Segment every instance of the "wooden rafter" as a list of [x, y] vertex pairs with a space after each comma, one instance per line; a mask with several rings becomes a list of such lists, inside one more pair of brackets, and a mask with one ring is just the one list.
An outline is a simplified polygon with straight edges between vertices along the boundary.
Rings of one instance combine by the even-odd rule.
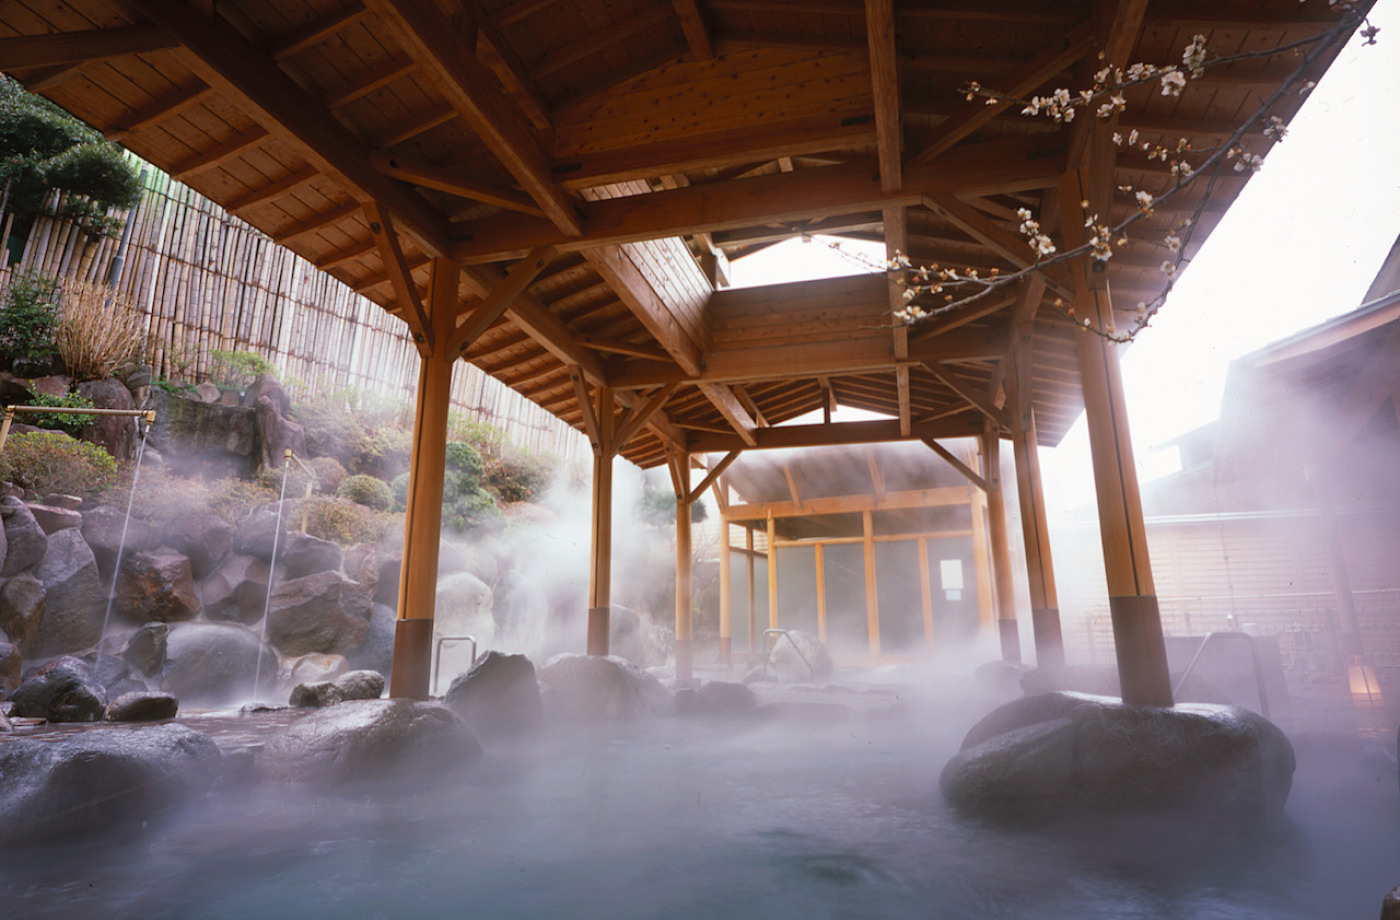
[[656, 392], [647, 396], [645, 403], [637, 403], [630, 407], [633, 411], [625, 423], [619, 427], [616, 438], [619, 449], [623, 447], [655, 417], [678, 387], [678, 384], [671, 383], [663, 386]]
[[319, 178], [320, 173], [313, 168], [305, 168], [291, 173], [281, 179], [269, 183], [229, 202], [227, 209], [231, 214], [238, 215], [277, 198], [285, 194], [309, 184]]
[[371, 162], [382, 174], [423, 187], [436, 189], [460, 197], [535, 216], [543, 216], [543, 212], [531, 198], [513, 190], [471, 180], [455, 169], [437, 167], [385, 151], [380, 151], [371, 155]]
[[713, 43], [706, 20], [697, 0], [671, 0], [692, 55], [696, 60], [703, 61], [714, 59], [715, 54]]
[[931, 438], [924, 438], [923, 442], [940, 457], [982, 491], [986, 492], [989, 488], [988, 482], [965, 463], [941, 445], [938, 441]]
[[[830, 425], [785, 425], [754, 430], [755, 449], [801, 448], [908, 440], [900, 435], [897, 420], [880, 420], [834, 423]], [[944, 418], [915, 421], [910, 438], [932, 437], [937, 439], [974, 436], [982, 430], [984, 421], [980, 414], [969, 412], [961, 406], [954, 414]], [[749, 448], [736, 432], [730, 434], [702, 431], [689, 437], [686, 442], [693, 453], [724, 451]]]
[[0, 38], [0, 70], [11, 71], [85, 63], [123, 55], [161, 51], [177, 46], [179, 42], [161, 27], [149, 23], [103, 29], [74, 31]]
[[531, 78], [537, 80], [557, 72], [568, 66], [618, 43], [635, 34], [669, 19], [673, 12], [667, 0], [657, 0], [640, 10], [591, 35], [572, 41], [531, 64], [529, 70]]
[[756, 446], [755, 430], [759, 427], [748, 411], [729, 388], [725, 385], [702, 383], [698, 388], [728, 422], [746, 446], [751, 447]]
[[692, 503], [699, 498], [706, 488], [717, 486], [715, 490], [717, 501], [723, 509], [727, 503], [721, 499], [722, 488], [718, 488], [720, 476], [741, 456], [742, 451], [734, 450], [727, 453], [714, 467], [710, 468], [705, 477], [691, 492], [690, 499]]
[[688, 374], [699, 374], [701, 348], [681, 325], [667, 303], [655, 290], [624, 251], [614, 245], [585, 251], [585, 257], [599, 275], [606, 281], [670, 356]]
[[501, 283], [494, 288], [458, 325], [445, 346], [449, 354], [457, 356], [497, 321], [543, 270], [548, 264], [553, 255], [552, 247], [543, 247], [533, 251], [511, 269]]
[[933, 360], [927, 360], [923, 362], [930, 373], [947, 387], [986, 417], [991, 422], [1002, 427], [1009, 427], [1009, 420], [1005, 411], [998, 408], [982, 396], [974, 392], [972, 388], [961, 382], [940, 362]]
[[371, 201], [363, 205], [366, 218], [393, 285], [402, 316], [409, 325], [421, 353], [430, 355], [435, 347], [433, 327], [404, 255], [393, 220], [388, 211]]
[[121, 141], [136, 133], [173, 118], [188, 110], [204, 103], [216, 95], [216, 90], [199, 80], [184, 88], [140, 111], [124, 121], [121, 127], [105, 132], [107, 138], [114, 141]]
[[[930, 193], [923, 198], [925, 205], [1019, 268], [1029, 268], [1037, 262], [1028, 241], [1002, 228], [966, 202], [949, 193]], [[1072, 297], [1072, 284], [1067, 271], [1060, 266], [1048, 266], [1041, 271], [1061, 297]]]
[[278, 40], [271, 49], [271, 57], [279, 62], [295, 56], [328, 40], [366, 16], [368, 12], [362, 5], [354, 4], [328, 18], [314, 22], [303, 28]]
[[254, 127], [211, 150], [199, 154], [169, 170], [171, 177], [179, 181], [186, 181], [190, 176], [222, 165], [240, 157], [249, 151], [262, 145], [269, 139], [269, 132], [259, 127]]
[[896, 194], [902, 187], [900, 101], [895, 30], [894, 0], [865, 0], [866, 28], [877, 139], [877, 153], [882, 191]]
[[363, 206], [359, 202], [350, 201], [341, 204], [331, 209], [285, 229], [273, 235], [274, 242], [280, 245], [288, 245], [296, 239], [318, 232], [335, 225], [361, 212]]
[[478, 44], [484, 43], [495, 59], [487, 65], [501, 78], [504, 85], [513, 93], [526, 116], [536, 128], [543, 129], [550, 127], [552, 119], [548, 103], [528, 74], [524, 63], [487, 12], [480, 0], [464, 0], [464, 4], [478, 31]]

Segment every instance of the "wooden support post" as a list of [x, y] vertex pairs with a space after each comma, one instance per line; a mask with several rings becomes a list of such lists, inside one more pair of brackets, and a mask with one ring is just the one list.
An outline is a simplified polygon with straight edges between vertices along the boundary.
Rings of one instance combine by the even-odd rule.
[[[1115, 329], [1110, 297], [1106, 286], [1090, 288], [1082, 265], [1074, 272], [1076, 315], [1093, 327], [1075, 332], [1095, 480], [1106, 575], [1122, 699], [1127, 704], [1172, 706], [1173, 698], [1158, 603], [1153, 580], [1116, 344], [1092, 330], [1111, 332]], [[1064, 207], [1063, 224], [1067, 245], [1074, 246], [1083, 238], [1083, 216], [1071, 203], [1087, 199], [1089, 192], [1082, 172], [1067, 173], [1060, 183], [1060, 199]]]
[[1362, 653], [1358, 623], [1353, 592], [1338, 531], [1331, 499], [1327, 491], [1326, 477], [1316, 470], [1307, 470], [1308, 476], [1319, 511], [1321, 536], [1326, 547], [1338, 606], [1339, 620], [1338, 650], [1343, 668], [1350, 666]]
[[928, 551], [926, 538], [920, 537], [918, 541], [918, 554], [920, 574], [921, 602], [925, 642], [926, 648], [932, 652], [934, 646], [934, 632], [932, 610], [932, 593]]
[[815, 566], [815, 587], [819, 638], [824, 645], [828, 640], [828, 631], [825, 584], [824, 559], [824, 545], [819, 542], [814, 546]]
[[985, 492], [979, 489], [973, 491], [970, 502], [970, 509], [972, 520], [972, 543], [977, 592], [977, 598], [980, 632], [989, 634], [995, 630], [995, 607], [993, 597], [993, 581], [991, 571], [989, 542], [986, 523], [987, 502]]
[[595, 455], [593, 483], [590, 594], [587, 639], [587, 654], [605, 656], [609, 653], [610, 621], [610, 582], [611, 568], [613, 441], [615, 421], [614, 394], [610, 387], [599, 387], [594, 417], [598, 431]]
[[999, 434], [990, 424], [981, 437], [984, 467], [982, 475], [989, 487], [986, 493], [988, 519], [992, 556], [992, 571], [995, 583], [998, 630], [1003, 658], [1007, 662], [1020, 663], [1021, 654], [1015, 607], [1014, 587], [1003, 491], [1001, 485], [1000, 471]]
[[778, 612], [778, 581], [775, 519], [771, 513], [767, 516], [767, 560], [768, 582], [768, 629], [778, 628], [779, 619]]
[[726, 514], [721, 509], [720, 546], [720, 617], [719, 626], [721, 662], [727, 667], [732, 664], [732, 565], [730, 543], [730, 525]]
[[752, 528], [745, 526], [746, 547], [747, 583], [748, 646], [751, 655], [757, 650], [756, 641], [756, 584], [755, 580], [756, 572], [754, 532]]
[[[432, 661], [432, 647], [449, 408], [454, 358], [444, 347], [421, 354], [413, 436], [403, 558], [401, 566], [390, 688], [390, 697], [423, 700], [429, 698]], [[436, 259], [432, 263], [428, 310], [432, 341], [443, 344], [454, 325], [458, 303], [457, 287], [460, 269], [452, 260]]]
[[690, 477], [690, 453], [681, 450], [674, 459], [678, 472], [676, 504], [676, 550], [675, 647], [676, 678], [678, 682], [689, 682], [693, 676], [692, 552]]
[[863, 527], [864, 569], [868, 636], [871, 657], [878, 657], [881, 653], [880, 634], [878, 612], [878, 592], [876, 578], [875, 553], [873, 526], [873, 513], [867, 510], [862, 513]]
[[1037, 437], [1031, 397], [1029, 369], [1022, 349], [1015, 348], [1006, 377], [1007, 390], [1013, 416], [1012, 435], [1016, 474], [1030, 595], [1037, 667], [1044, 669], [1061, 668], [1065, 662], [1064, 649], [1038, 454]]

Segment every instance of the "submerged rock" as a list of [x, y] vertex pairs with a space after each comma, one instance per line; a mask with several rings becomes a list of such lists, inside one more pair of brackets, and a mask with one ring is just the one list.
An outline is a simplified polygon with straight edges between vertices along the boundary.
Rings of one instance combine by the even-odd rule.
[[222, 769], [220, 751], [210, 736], [178, 724], [154, 726], [92, 729], [60, 739], [19, 738], [0, 746], [0, 843], [11, 846], [85, 839], [98, 833], [138, 829], [159, 813], [209, 788]]
[[254, 695], [255, 674], [261, 677], [259, 689], [264, 692], [276, 682], [278, 660], [272, 649], [261, 643], [257, 634], [240, 626], [216, 623], [177, 623], [170, 626], [166, 646], [166, 665], [162, 688], [174, 694], [188, 705], [218, 706], [247, 699]]
[[106, 706], [106, 694], [87, 664], [76, 658], [65, 656], [50, 662], [21, 683], [11, 696], [13, 704], [12, 715], [27, 718], [42, 718], [52, 722], [93, 722], [102, 720]]
[[834, 671], [834, 662], [824, 643], [815, 635], [799, 630], [790, 630], [784, 635], [777, 636], [768, 658], [768, 667], [779, 679], [801, 682], [826, 680]]
[[681, 715], [726, 718], [753, 716], [758, 708], [757, 696], [751, 688], [743, 683], [719, 681], [708, 681], [697, 689], [679, 691], [676, 695], [677, 710]]
[[481, 655], [468, 672], [455, 678], [442, 702], [459, 715], [483, 739], [489, 740], [519, 736], [537, 730], [542, 720], [542, 703], [534, 665], [524, 654], [507, 655], [493, 650]]
[[568, 654], [562, 654], [554, 657], [539, 670], [539, 680], [549, 691], [547, 702], [559, 716], [568, 719], [599, 720], [626, 720], [654, 716], [670, 715], [674, 709], [674, 698], [658, 679], [621, 658]]
[[1038, 820], [1059, 815], [1172, 812], [1206, 813], [1226, 821], [1256, 826], [1280, 816], [1289, 793], [1295, 764], [1293, 749], [1282, 731], [1262, 717], [1236, 707], [1207, 704], [1183, 704], [1169, 708], [1129, 706], [1116, 699], [1069, 692], [1057, 692], [1019, 699], [994, 711], [971, 729], [960, 752], [944, 768], [939, 784], [946, 799], [967, 813], [1010, 821]]
[[404, 700], [364, 700], [344, 703], [313, 711], [293, 722], [269, 740], [261, 759], [264, 775], [275, 780], [327, 785], [444, 775], [475, 760], [482, 750], [469, 728], [449, 710], [441, 705]]
[[346, 673], [332, 680], [298, 684], [290, 694], [289, 705], [296, 707], [322, 708], [348, 701], [380, 699], [384, 691], [385, 679], [383, 675], [373, 671], [360, 670]]
[[140, 722], [161, 721], [175, 718], [178, 712], [178, 699], [172, 694], [161, 692], [134, 691], [125, 693], [113, 700], [106, 709], [105, 720], [109, 722]]

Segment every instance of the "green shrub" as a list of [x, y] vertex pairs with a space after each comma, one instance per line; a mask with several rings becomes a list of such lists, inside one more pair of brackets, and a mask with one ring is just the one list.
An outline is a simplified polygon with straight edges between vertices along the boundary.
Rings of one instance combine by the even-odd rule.
[[410, 482], [410, 473], [402, 473], [394, 478], [390, 483], [390, 489], [394, 508], [398, 510], [404, 510], [407, 504]]
[[275, 504], [279, 494], [254, 482], [227, 476], [211, 484], [206, 506], [208, 510], [232, 524], [239, 525], [250, 517], [255, 511], [269, 504]]
[[348, 465], [354, 472], [373, 476], [387, 480], [408, 470], [412, 446], [412, 434], [406, 430], [389, 427], [382, 427], [366, 433], [355, 447], [353, 461]]
[[[95, 421], [96, 416], [85, 414], [55, 413], [26, 414], [26, 420], [39, 427], [58, 430], [76, 438], [83, 428]], [[64, 408], [91, 409], [95, 407], [91, 400], [76, 393], [69, 393], [62, 396], [51, 396], [44, 394], [32, 394], [32, 404], [36, 406]]]
[[140, 472], [135, 495], [131, 495], [131, 477], [129, 468], [121, 479], [102, 499], [102, 503], [124, 508], [130, 497], [133, 516], [159, 526], [164, 526], [182, 515], [190, 513], [212, 513], [236, 526], [242, 523], [257, 509], [276, 502], [278, 495], [276, 491], [258, 483], [230, 477], [210, 482], [197, 478], [184, 478], [164, 468], [145, 466]]
[[90, 237], [115, 236], [122, 226], [121, 218], [107, 215], [109, 209], [129, 209], [139, 202], [143, 190], [139, 175], [117, 145], [105, 142], [77, 144], [43, 162], [40, 171], [47, 185], [71, 192], [59, 216], [76, 223]]
[[342, 481], [336, 490], [336, 496], [379, 511], [387, 510], [392, 505], [392, 496], [388, 484], [376, 477], [365, 475], [353, 475]]
[[476, 490], [469, 493], [454, 496], [451, 501], [445, 501], [443, 508], [443, 526], [448, 529], [463, 532], [496, 525], [503, 523], [505, 519], [492, 496], [484, 491]]
[[558, 459], [552, 456], [517, 451], [508, 453], [489, 466], [486, 480], [488, 485], [504, 502], [511, 503], [531, 500], [548, 486], [558, 467]]
[[8, 365], [18, 358], [29, 357], [43, 357], [54, 354], [54, 331], [58, 314], [58, 280], [33, 272], [17, 273], [5, 289], [0, 302], [0, 359]]
[[294, 412], [297, 421], [303, 426], [308, 451], [312, 456], [333, 458], [347, 469], [355, 465], [367, 434], [353, 414], [343, 407], [336, 408], [319, 401], [315, 403], [298, 405]]
[[477, 492], [480, 488], [482, 478], [485, 472], [485, 464], [479, 451], [466, 442], [457, 441], [447, 443], [445, 451], [445, 471], [444, 496], [453, 499]]
[[[289, 499], [305, 497], [311, 491], [315, 491], [318, 480], [294, 462], [289, 465], [281, 463], [274, 467], [261, 469], [257, 474], [255, 480], [258, 486], [269, 490], [274, 496], [285, 495]], [[284, 474], [286, 479], [285, 492], [283, 492], [283, 484]]]
[[317, 495], [299, 502], [293, 518], [299, 520], [305, 532], [313, 536], [346, 545], [368, 542], [378, 542], [403, 526], [403, 516], [380, 512], [344, 498]]
[[88, 443], [78, 441], [63, 433], [46, 431], [11, 435], [0, 453], [0, 480], [9, 481], [40, 494], [60, 493], [81, 495], [98, 492], [111, 487], [117, 479], [117, 466], [115, 461], [104, 449]]
[[210, 353], [210, 362], [208, 378], [222, 388], [229, 389], [244, 389], [250, 385], [260, 376], [275, 373], [275, 367], [271, 362], [259, 355], [244, 351], [216, 350]]
[[334, 457], [324, 456], [310, 459], [307, 464], [315, 474], [316, 480], [316, 491], [326, 494], [334, 494], [339, 485], [348, 477], [348, 470]]

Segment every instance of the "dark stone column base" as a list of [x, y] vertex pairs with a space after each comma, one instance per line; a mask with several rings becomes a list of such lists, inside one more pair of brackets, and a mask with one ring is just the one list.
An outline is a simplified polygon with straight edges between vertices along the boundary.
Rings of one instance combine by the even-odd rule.
[[397, 699], [426, 700], [430, 697], [431, 649], [434, 622], [433, 618], [400, 618], [396, 622], [392, 669], [390, 684], [390, 697]]
[[1002, 655], [1003, 661], [1020, 664], [1022, 660], [1017, 621], [1013, 618], [1010, 619], [998, 619], [998, 624]]
[[1033, 609], [1032, 614], [1033, 633], [1036, 651], [1037, 667], [1043, 670], [1054, 670], [1064, 667], [1065, 657], [1059, 610], [1054, 608]]
[[1173, 706], [1173, 696], [1157, 597], [1152, 595], [1109, 597], [1120, 683], [1124, 704], [1160, 706]]
[[588, 615], [587, 648], [587, 655], [605, 656], [609, 655], [610, 626], [610, 606], [589, 608]]

